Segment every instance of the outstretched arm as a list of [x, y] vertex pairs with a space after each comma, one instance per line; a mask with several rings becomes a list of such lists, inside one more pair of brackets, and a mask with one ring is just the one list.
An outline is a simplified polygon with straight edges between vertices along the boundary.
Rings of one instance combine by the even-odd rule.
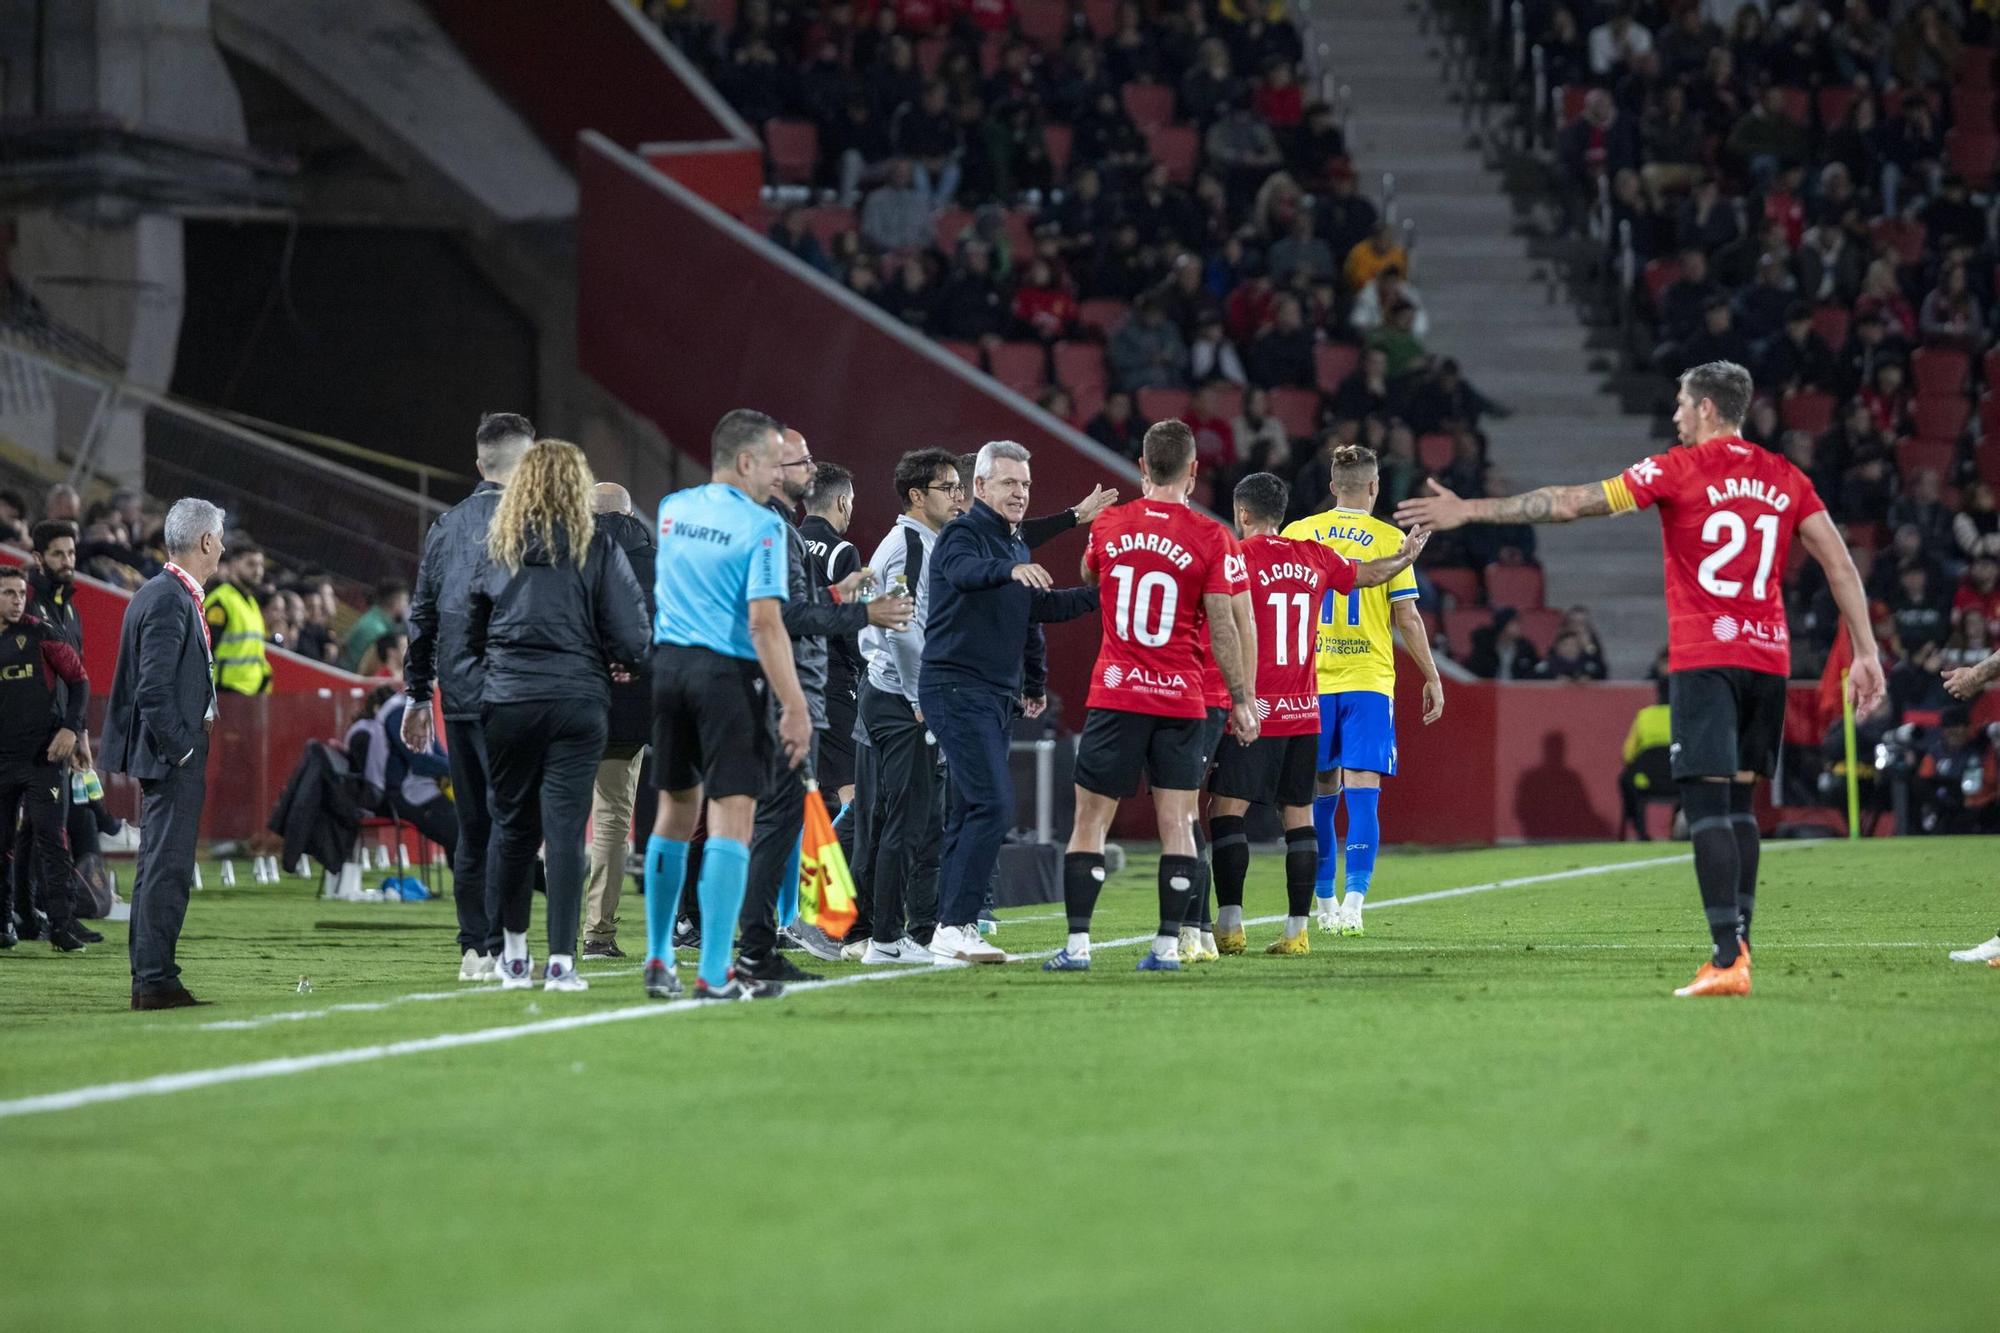
[[1520, 495], [1501, 498], [1463, 499], [1433, 479], [1427, 483], [1430, 495], [1409, 497], [1398, 505], [1394, 520], [1402, 526], [1421, 525], [1435, 531], [1449, 531], [1470, 523], [1501, 524], [1565, 523], [1581, 518], [1607, 516], [1615, 513], [1605, 483], [1545, 487]]
[[1431, 535], [1427, 529], [1418, 526], [1410, 531], [1402, 547], [1395, 555], [1356, 563], [1355, 589], [1384, 584], [1413, 563], [1425, 547]]

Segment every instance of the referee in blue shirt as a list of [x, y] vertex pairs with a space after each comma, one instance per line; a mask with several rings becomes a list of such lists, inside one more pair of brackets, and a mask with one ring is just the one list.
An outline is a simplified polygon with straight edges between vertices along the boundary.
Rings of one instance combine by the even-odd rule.
[[681, 995], [671, 941], [687, 870], [689, 844], [707, 799], [707, 836], [697, 893], [705, 922], [695, 998], [732, 1000], [776, 997], [782, 986], [737, 977], [730, 968], [732, 934], [745, 894], [757, 802], [772, 768], [774, 741], [766, 716], [766, 691], [774, 691], [780, 708], [776, 742], [795, 768], [809, 751], [813, 729], [781, 612], [788, 596], [789, 554], [785, 519], [765, 505], [780, 475], [780, 427], [772, 418], [744, 408], [723, 415], [712, 433], [712, 483], [669, 495], [659, 510], [654, 669], [654, 765], [661, 801], [647, 853], [644, 883], [648, 945], [643, 987], [655, 999]]

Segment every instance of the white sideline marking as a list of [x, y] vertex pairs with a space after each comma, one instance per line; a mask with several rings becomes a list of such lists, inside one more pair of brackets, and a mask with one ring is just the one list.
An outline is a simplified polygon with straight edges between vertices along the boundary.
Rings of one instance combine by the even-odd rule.
[[[715, 1002], [686, 999], [664, 1003], [650, 1003], [497, 1027], [163, 1075], [0, 1101], [0, 1119], [79, 1109], [94, 1105], [303, 1073], [409, 1055], [503, 1042], [520, 1037], [573, 1030], [717, 1006]], [[1673, 856], [1612, 863], [1411, 895], [1372, 904], [1371, 910], [1505, 889], [1692, 861], [1691, 853]], [[943, 964], [927, 968], [898, 968], [788, 986], [788, 992], [799, 993], [936, 973], [966, 965]], [[1093, 950], [1125, 948], [1152, 941], [1150, 933], [1093, 944]], [[1057, 949], [1011, 956], [1023, 963], [1052, 957]], [[1269, 925], [1285, 919], [1281, 915], [1249, 919], [1245, 925]], [[1771, 845], [1767, 850], [1820, 845], [1817, 841]], [[470, 988], [463, 993], [483, 993], [492, 988]]]
[[[316, 1009], [284, 1010], [243, 1019], [221, 1020], [194, 1025], [193, 1031], [239, 1031], [252, 1030], [279, 1023], [314, 1019], [336, 1013], [379, 1011], [404, 1004], [450, 1000], [472, 995], [497, 993], [502, 989], [497, 983], [488, 985], [467, 983], [454, 990], [412, 993], [374, 1002], [345, 1002]], [[636, 974], [642, 969], [621, 968], [608, 970], [580, 971], [586, 980]]]

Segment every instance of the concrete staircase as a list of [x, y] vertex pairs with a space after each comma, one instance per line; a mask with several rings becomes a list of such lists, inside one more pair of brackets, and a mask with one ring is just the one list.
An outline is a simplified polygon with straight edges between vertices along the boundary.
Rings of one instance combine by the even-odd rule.
[[[1430, 350], [1457, 359], [1474, 385], [1513, 414], [1486, 422], [1496, 483], [1502, 493], [1605, 478], [1658, 446], [1649, 442], [1647, 418], [1626, 414], [1590, 344], [1593, 335], [1550, 274], [1548, 261], [1535, 259], [1517, 207], [1466, 128], [1411, 0], [1342, 0], [1302, 10], [1307, 50], [1327, 47], [1320, 68], [1352, 91], [1350, 150], [1371, 194], [1384, 173], [1393, 173], [1395, 215], [1417, 226], [1411, 278], [1422, 294], [1430, 317]], [[1551, 606], [1587, 605], [1598, 623], [1614, 677], [1642, 676], [1666, 638], [1659, 536], [1650, 516], [1544, 527], [1537, 532]]]

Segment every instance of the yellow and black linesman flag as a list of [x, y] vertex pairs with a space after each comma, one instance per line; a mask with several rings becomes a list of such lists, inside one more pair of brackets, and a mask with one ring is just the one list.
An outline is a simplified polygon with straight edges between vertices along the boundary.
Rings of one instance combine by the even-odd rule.
[[799, 916], [837, 940], [843, 938], [855, 922], [857, 914], [855, 886], [816, 779], [806, 781], [805, 816], [800, 855]]

